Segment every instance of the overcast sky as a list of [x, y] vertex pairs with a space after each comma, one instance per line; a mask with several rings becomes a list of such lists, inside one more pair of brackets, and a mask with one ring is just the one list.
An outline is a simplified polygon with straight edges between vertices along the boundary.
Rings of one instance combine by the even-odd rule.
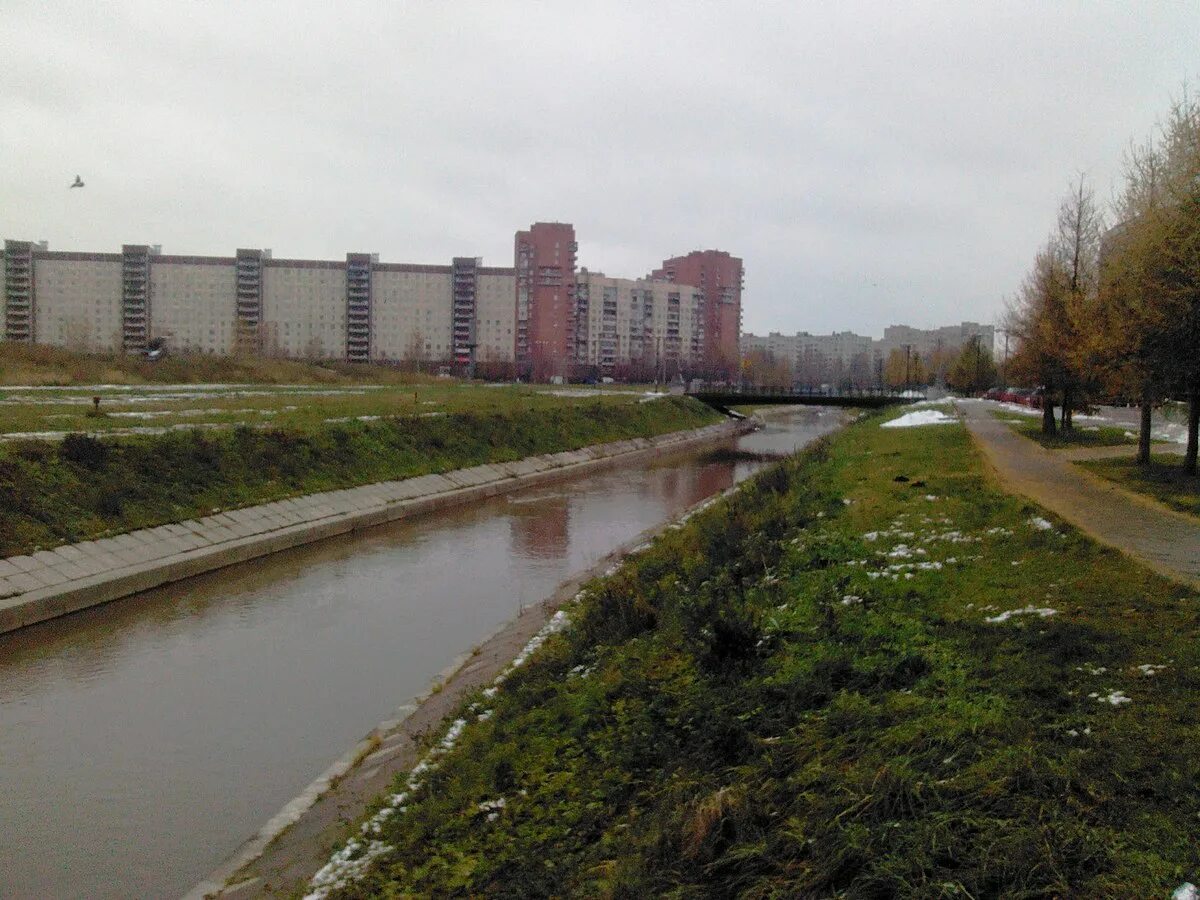
[[[1082, 170], [1110, 197], [1129, 139], [1146, 137], [1184, 80], [1200, 76], [1200, 2], [859, 4], [492, 2], [259, 4], [0, 0], [0, 237], [49, 240], [53, 249], [115, 251], [121, 243], [162, 243], [164, 252], [231, 255], [235, 247], [273, 247], [276, 256], [342, 258], [347, 251], [375, 251], [386, 261], [446, 263], [452, 255], [481, 255], [488, 265], [512, 265], [512, 232], [538, 219], [574, 222], [582, 265], [614, 275], [640, 277], [668, 255], [700, 248], [724, 248], [746, 261], [745, 329], [881, 334], [887, 324], [941, 325], [967, 318], [992, 322], [1047, 234], [1060, 196]], [[87, 188], [66, 190], [77, 172]]]

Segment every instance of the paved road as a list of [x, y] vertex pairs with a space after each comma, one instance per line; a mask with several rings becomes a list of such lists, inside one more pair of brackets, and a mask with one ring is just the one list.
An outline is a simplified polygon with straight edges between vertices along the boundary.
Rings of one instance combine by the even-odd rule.
[[1005, 485], [1061, 516], [1103, 543], [1115, 547], [1170, 578], [1200, 587], [1200, 520], [1165, 508], [1152, 500], [1130, 492], [1084, 471], [1058, 452], [1046, 450], [990, 415], [992, 404], [981, 401], [957, 401], [957, 405], [975, 439]]

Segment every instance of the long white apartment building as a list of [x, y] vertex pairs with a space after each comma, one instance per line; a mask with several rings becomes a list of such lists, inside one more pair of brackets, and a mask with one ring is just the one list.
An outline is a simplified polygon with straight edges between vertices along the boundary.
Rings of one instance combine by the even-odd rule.
[[[250, 353], [294, 358], [471, 364], [500, 375], [516, 361], [517, 297], [515, 268], [486, 267], [478, 257], [455, 257], [448, 266], [382, 262], [372, 253], [350, 253], [340, 260], [284, 259], [265, 249], [239, 249], [231, 256], [166, 255], [158, 245], [128, 244], [115, 253], [54, 252], [44, 243], [6, 240], [0, 267], [3, 339], [96, 352], [138, 352], [162, 343], [169, 351], [223, 355]], [[616, 278], [584, 269], [568, 274], [575, 288], [561, 325], [571, 364], [604, 374], [643, 376], [689, 371], [706, 357], [706, 303], [703, 288], [657, 279]]]
[[153, 245], [124, 245], [119, 253], [52, 252], [44, 243], [6, 240], [0, 267], [4, 340], [50, 344], [85, 351], [139, 351], [158, 340], [173, 350], [227, 355], [238, 351], [295, 357], [365, 361], [427, 360], [463, 363], [476, 362], [511, 363], [514, 357], [515, 285], [514, 269], [486, 267], [475, 257], [455, 258], [449, 266], [382, 263], [374, 253], [350, 253], [342, 260], [275, 259], [269, 250], [239, 249], [233, 257], [168, 255]]
[[610, 373], [636, 369], [639, 373], [657, 371], [669, 377], [703, 359], [705, 344], [705, 297], [700, 288], [657, 280], [610, 277], [584, 268], [576, 275], [574, 329], [576, 362]]

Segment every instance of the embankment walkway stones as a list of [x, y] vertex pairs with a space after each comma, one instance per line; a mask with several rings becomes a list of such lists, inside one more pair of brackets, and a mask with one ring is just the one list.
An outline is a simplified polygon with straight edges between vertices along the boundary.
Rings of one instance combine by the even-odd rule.
[[537, 482], [567, 478], [589, 468], [620, 464], [732, 436], [749, 428], [745, 423], [724, 422], [698, 429], [624, 441], [522, 459], [307, 495], [245, 508], [216, 512], [206, 517], [0, 559], [0, 634], [146, 590], [160, 585], [323, 538], [464, 502], [489, 497]]

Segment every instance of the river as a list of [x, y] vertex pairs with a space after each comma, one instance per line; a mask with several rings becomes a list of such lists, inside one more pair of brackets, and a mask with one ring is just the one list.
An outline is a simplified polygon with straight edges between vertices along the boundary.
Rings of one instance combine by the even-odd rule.
[[[194, 578], [0, 637], [0, 898], [177, 897], [198, 882], [351, 745], [426, 685], [448, 662], [618, 546], [754, 472], [762, 463], [713, 461], [701, 450], [602, 472], [329, 540]], [[838, 426], [840, 410], [776, 411], [764, 429], [733, 441], [740, 450], [787, 453]]]

